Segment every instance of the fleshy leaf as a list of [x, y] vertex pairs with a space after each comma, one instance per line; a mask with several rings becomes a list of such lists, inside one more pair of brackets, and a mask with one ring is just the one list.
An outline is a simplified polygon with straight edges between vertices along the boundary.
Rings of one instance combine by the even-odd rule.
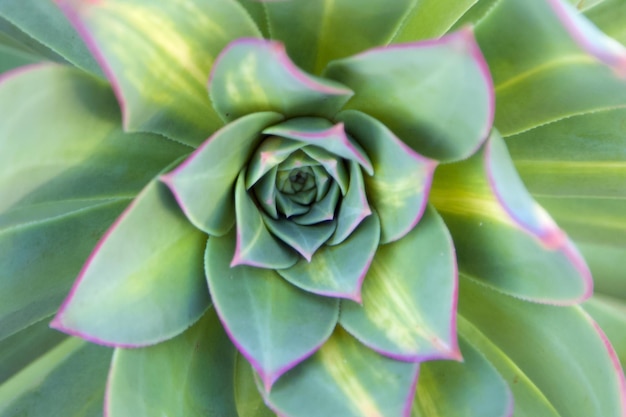
[[195, 226], [209, 234], [219, 236], [225, 234], [233, 225], [235, 219], [234, 208], [234, 186], [237, 177], [261, 139], [261, 132], [263, 128], [282, 119], [278, 113], [266, 112], [251, 114], [227, 125], [212, 136], [183, 163], [173, 171], [161, 177], [161, 180], [169, 186], [184, 213]]
[[336, 82], [306, 74], [293, 64], [281, 43], [257, 39], [240, 39], [233, 42], [221, 52], [211, 73], [209, 87], [210, 96], [217, 113], [227, 122], [250, 113], [264, 111], [275, 111], [289, 118], [297, 116], [312, 116], [331, 117], [342, 107], [352, 94], [350, 90]]
[[0, 4], [0, 16], [13, 24], [29, 36], [46, 47], [63, 58], [58, 61], [68, 61], [82, 69], [101, 76], [102, 72], [82, 41], [65, 17], [53, 1], [27, 0], [14, 1], [10, 0], [2, 0]]
[[438, 38], [445, 34], [458, 20], [466, 11], [479, 1], [477, 0], [420, 0], [418, 1], [413, 1], [410, 11], [406, 16], [401, 26], [394, 35], [392, 43], [411, 42], [424, 39]]
[[341, 416], [346, 417], [408, 417], [415, 392], [419, 364], [396, 361], [382, 356], [362, 345], [342, 329], [338, 327], [332, 336], [316, 354], [287, 374], [277, 382], [270, 393], [265, 393], [266, 399], [271, 407], [280, 415], [295, 417]]
[[49, 417], [53, 415], [72, 417], [101, 416], [106, 376], [112, 353], [111, 349], [91, 344], [76, 338], [68, 338], [24, 369], [0, 387], [0, 415], [4, 417]]
[[4, 45], [0, 43], [0, 74], [13, 69], [23, 66], [33, 64], [42, 60], [43, 59], [33, 54], [28, 53], [12, 47]]
[[626, 48], [616, 41], [603, 33], [588, 20], [582, 16], [570, 5], [560, 0], [547, 0], [563, 25], [567, 30], [572, 38], [577, 42], [580, 47], [614, 69], [618, 75], [626, 78]]
[[308, 146], [302, 149], [306, 154], [320, 163], [320, 164], [325, 170], [335, 181], [338, 185], [343, 195], [347, 193], [349, 182], [349, 175], [344, 162], [331, 153], [321, 148], [314, 146]]
[[[124, 134], [121, 129], [117, 104], [111, 90], [99, 80], [81, 71], [66, 66], [36, 65], [4, 74], [0, 82], [0, 150], [0, 275], [0, 339], [54, 313], [69, 291], [85, 260], [103, 233], [144, 185], [175, 159], [189, 152], [189, 148], [152, 134]], [[15, 97], [25, 98], [17, 106]]]
[[457, 317], [458, 331], [462, 338], [469, 341], [497, 370], [500, 376], [507, 382], [510, 389], [513, 394], [514, 402], [514, 416], [525, 417], [533, 417], [537, 416], [548, 417], [561, 417], [552, 404], [539, 389], [519, 367], [519, 366], [488, 338], [469, 322], [459, 315]]
[[[164, 415], [194, 417], [217, 416], [235, 416], [236, 412], [233, 388], [235, 359], [236, 351], [224, 331], [214, 310], [210, 309], [196, 324], [177, 337], [155, 346], [136, 349], [116, 349], [109, 374], [105, 407], [107, 417], [151, 416]], [[184, 395], [181, 395], [180, 389], [184, 389]]]
[[345, 107], [365, 112], [380, 121], [402, 140], [419, 153], [438, 160], [451, 161], [463, 159], [472, 154], [487, 137], [493, 120], [494, 106], [493, 88], [489, 71], [470, 29], [465, 29], [437, 40], [397, 45], [367, 51], [358, 55], [331, 63], [326, 72], [327, 76], [343, 83], [356, 93]]
[[456, 338], [456, 317], [457, 273], [452, 240], [443, 222], [433, 209], [428, 209], [419, 224], [402, 239], [382, 246], [378, 249], [365, 278], [362, 291], [362, 305], [347, 301], [342, 302], [340, 321], [341, 325], [363, 343], [382, 354], [398, 360], [417, 361], [437, 359], [460, 359]]
[[334, 0], [332, 1], [311, 1], [265, 2], [270, 31], [274, 38], [284, 40], [287, 50], [296, 63], [306, 70], [319, 75], [329, 61], [355, 54], [370, 48], [387, 44], [402, 23], [415, 0], [369, 0], [365, 8], [362, 0]]
[[337, 212], [337, 228], [328, 243], [330, 245], [337, 245], [342, 243], [358, 226], [366, 218], [372, 214], [372, 212], [369, 206], [365, 190], [362, 172], [357, 162], [349, 162], [350, 170], [350, 181], [347, 193], [342, 199]]
[[433, 416], [460, 417], [476, 416], [485, 417], [509, 417], [513, 415], [513, 397], [509, 388], [497, 371], [481, 353], [478, 349], [465, 340], [460, 338], [460, 345], [463, 356], [463, 363], [448, 361], [430, 361], [421, 364], [417, 392], [411, 417], [429, 417]]
[[254, 267], [269, 268], [273, 269], [291, 267], [298, 259], [298, 255], [280, 242], [269, 232], [261, 214], [250, 196], [246, 191], [245, 186], [246, 169], [239, 174], [235, 189], [236, 231], [236, 247], [229, 256], [232, 260], [231, 265], [249, 265]]
[[256, 375], [251, 365], [239, 354], [236, 356], [235, 373], [235, 395], [238, 414], [239, 417], [277, 417], [266, 405], [256, 385]]
[[304, 214], [291, 218], [296, 223], [304, 225], [310, 225], [325, 221], [333, 220], [334, 218], [336, 208], [340, 193], [340, 186], [335, 182], [330, 187], [326, 195], [319, 201], [311, 206], [309, 210]]
[[623, 18], [626, 12], [626, 4], [621, 0], [603, 0], [584, 10], [585, 16], [597, 26], [602, 32], [625, 45], [626, 45], [626, 31], [623, 22]]
[[359, 143], [370, 157], [375, 175], [364, 178], [368, 201], [381, 218], [381, 243], [386, 243], [400, 239], [410, 231], [417, 224], [425, 209], [434, 171], [437, 163], [418, 154], [401, 141], [381, 123], [363, 113], [352, 111], [346, 111], [338, 115], [338, 119], [346, 123], [346, 129], [354, 137], [358, 138]]
[[626, 412], [626, 381], [615, 352], [598, 326], [580, 307], [557, 307], [526, 302], [489, 289], [472, 279], [461, 275], [459, 305], [459, 313], [508, 356], [535, 385], [561, 416], [582, 417], [596, 416], [611, 417], [622, 417]]
[[302, 117], [288, 120], [284, 122], [264, 130], [264, 134], [272, 134], [299, 141], [321, 148], [336, 156], [359, 163], [371, 176], [373, 173], [371, 163], [368, 157], [357, 143], [346, 135], [343, 124], [332, 125], [329, 121], [319, 118]]
[[206, 274], [214, 304], [228, 334], [241, 352], [261, 375], [265, 389], [269, 389], [280, 376], [316, 351], [330, 335], [337, 321], [338, 315], [338, 300], [315, 296], [290, 285], [273, 270], [244, 266], [230, 267], [229, 260], [235, 245], [235, 236], [232, 232], [222, 237], [209, 239], [205, 256]]
[[494, 132], [482, 151], [466, 161], [439, 167], [436, 173], [430, 200], [442, 215], [454, 239], [460, 271], [506, 293], [535, 302], [564, 305], [577, 303], [591, 296], [592, 286], [591, 275], [583, 259], [567, 236], [529, 195], [515, 171], [502, 139]]
[[380, 223], [377, 215], [374, 213], [361, 223], [359, 227], [343, 242], [339, 245], [331, 246], [324, 246], [317, 251], [310, 261], [302, 259], [292, 267], [276, 271], [282, 276], [293, 284], [310, 292], [326, 296], [347, 298], [360, 302], [361, 298], [361, 285], [379, 244]]
[[507, 145], [519, 173], [530, 191], [537, 200], [571, 236], [579, 246], [592, 271], [596, 289], [610, 294], [626, 296], [626, 289], [623, 271], [619, 266], [626, 250], [626, 177], [626, 142], [623, 134], [626, 109], [621, 108], [573, 117], [533, 129], [527, 132], [507, 138]]
[[623, 367], [626, 365], [626, 302], [620, 299], [600, 294], [596, 294], [589, 300], [582, 307], [595, 319], [606, 334], [611, 342]]
[[516, 1], [498, 1], [486, 17], [480, 20], [476, 27], [476, 36], [494, 78], [496, 97], [498, 109], [494, 123], [504, 137], [519, 133], [538, 126], [580, 114], [604, 110], [623, 104], [626, 93], [626, 83], [616, 77], [613, 71], [582, 49], [563, 24], [552, 6], [556, 2], [540, 0]]
[[148, 131], [162, 134], [196, 147], [223, 124], [213, 109], [206, 91], [206, 85], [212, 65], [218, 54], [230, 41], [237, 38], [259, 36], [259, 31], [243, 8], [232, 0], [175, 0], [155, 5], [151, 0], [109, 0], [105, 1], [57, 0], [61, 7], [80, 33], [115, 89], [123, 112], [125, 128], [130, 131]]
[[287, 159], [291, 154], [306, 145], [305, 144], [280, 137], [274, 136], [270, 137], [266, 137], [255, 151], [247, 167], [246, 188], [250, 188], [271, 169]]
[[330, 221], [309, 226], [304, 225], [300, 225], [288, 219], [283, 219], [275, 220], [264, 216], [265, 223], [270, 231], [277, 237], [301, 254], [306, 260], [310, 262], [313, 255], [329, 238], [336, 229], [336, 222]]
[[65, 332], [104, 345], [132, 347], [154, 344], [168, 339], [182, 332], [201, 316], [210, 303], [202, 271], [203, 246], [207, 237], [190, 224], [179, 209], [165, 186], [155, 181], [147, 186], [103, 237], [88, 260], [51, 326]]

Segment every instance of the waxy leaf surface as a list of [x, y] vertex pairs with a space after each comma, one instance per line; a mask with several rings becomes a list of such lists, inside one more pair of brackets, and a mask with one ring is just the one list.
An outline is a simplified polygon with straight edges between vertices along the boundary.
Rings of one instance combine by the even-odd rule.
[[[287, 415], [291, 417], [341, 416], [348, 417], [409, 417], [420, 364], [395, 361], [380, 355], [364, 346], [338, 326], [332, 336], [320, 349], [316, 354], [287, 374], [277, 382], [270, 393], [265, 393], [270, 406], [280, 415]], [[297, 395], [301, 392], [307, 392], [307, 397]]]
[[210, 309], [195, 325], [176, 337], [158, 345], [136, 349], [117, 349], [114, 354], [108, 381], [106, 401], [107, 417], [149, 416], [166, 415], [170, 417], [205, 417], [236, 416], [233, 385], [236, 351], [223, 329], [214, 310]]
[[210, 302], [202, 270], [203, 248], [206, 236], [188, 222], [165, 186], [155, 180], [145, 188], [104, 236], [83, 268], [69, 295], [57, 314], [51, 326], [66, 332], [100, 344], [128, 347], [144, 346], [166, 340], [182, 332], [203, 314]]
[[451, 161], [462, 159], [472, 154], [487, 137], [492, 123], [494, 108], [492, 82], [486, 64], [470, 29], [465, 29], [435, 41], [417, 42], [370, 50], [355, 56], [332, 62], [324, 73], [330, 78], [335, 79], [351, 88], [356, 93], [345, 107], [364, 112], [380, 121], [402, 140], [419, 153], [438, 160]]
[[433, 209], [428, 209], [418, 225], [402, 239], [379, 247], [364, 280], [362, 292], [362, 304], [348, 301], [342, 302], [340, 321], [343, 327], [363, 343], [380, 353], [395, 359], [412, 361], [438, 359], [459, 359], [455, 326], [457, 286], [456, 265], [452, 240], [443, 222]]
[[234, 209], [234, 186], [237, 177], [246, 164], [261, 138], [260, 132], [266, 126], [282, 119], [279, 114], [268, 112], [249, 115], [227, 125], [213, 135], [178, 167], [173, 171], [160, 178], [169, 186], [183, 211], [195, 226], [211, 235], [223, 235], [231, 228], [235, 220]]
[[223, 237], [211, 237], [207, 245], [205, 258], [206, 274], [215, 308], [227, 332], [237, 347], [260, 375], [265, 389], [269, 389], [280, 376], [316, 351], [330, 335], [337, 321], [338, 315], [338, 301], [309, 294], [288, 283], [273, 270], [251, 267], [242, 265], [231, 267], [229, 263], [230, 257], [235, 248], [235, 234], [231, 232]]
[[206, 91], [206, 86], [212, 65], [218, 54], [229, 42], [237, 38], [261, 36], [259, 31], [243, 8], [235, 2], [227, 0], [175, 0], [157, 4], [149, 0], [110, 0], [104, 1], [58, 0], [62, 9], [81, 34], [115, 89], [123, 111], [125, 128], [131, 131], [149, 131], [161, 134], [196, 147], [223, 124], [213, 109]]
[[284, 45], [278, 42], [256, 39], [242, 39], [233, 42], [221, 52], [211, 72], [209, 90], [214, 107], [222, 119], [229, 121], [250, 113], [265, 111], [275, 111], [287, 117], [302, 116], [314, 116], [331, 117], [342, 107], [353, 93], [344, 86], [331, 80], [327, 80], [307, 74], [294, 65], [285, 51]]
[[591, 275], [583, 259], [567, 236], [529, 195], [517, 175], [501, 138], [495, 131], [481, 151], [466, 161], [438, 167], [431, 192], [431, 201], [442, 215], [453, 237], [461, 272], [470, 275], [499, 290], [518, 297], [538, 302], [563, 305], [577, 303], [589, 297], [592, 290]]

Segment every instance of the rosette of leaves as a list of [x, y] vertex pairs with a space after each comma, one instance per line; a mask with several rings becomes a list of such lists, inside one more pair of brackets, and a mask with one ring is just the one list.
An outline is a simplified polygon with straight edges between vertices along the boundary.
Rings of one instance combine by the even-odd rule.
[[[626, 385], [618, 358], [625, 358], [624, 280], [616, 261], [624, 252], [624, 107], [626, 103], [626, 52], [618, 42], [602, 34], [569, 5], [556, 0], [411, 1], [364, 0], [252, 2], [242, 0], [100, 1], [62, 0], [58, 3], [0, 0], [0, 63], [6, 72], [0, 80], [0, 254], [0, 416], [308, 416], [479, 416], [618, 417], [626, 414]], [[614, 36], [623, 37], [624, 3], [607, 0], [584, 5], [586, 15]], [[605, 328], [617, 350], [579, 304], [592, 294], [591, 274], [577, 248], [548, 212], [564, 225], [585, 253], [602, 294], [585, 305]], [[53, 315], [52, 326], [78, 338], [47, 329]], [[57, 62], [21, 67], [42, 60]]]

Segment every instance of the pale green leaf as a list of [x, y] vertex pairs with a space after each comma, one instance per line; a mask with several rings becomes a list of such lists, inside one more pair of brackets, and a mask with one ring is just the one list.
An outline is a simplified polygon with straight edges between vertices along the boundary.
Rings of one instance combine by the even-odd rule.
[[611, 341], [623, 368], [626, 364], [626, 302], [620, 299], [600, 294], [596, 294], [582, 306], [595, 319]]
[[370, 348], [395, 359], [413, 361], [436, 359], [460, 359], [456, 338], [455, 312], [457, 287], [456, 264], [452, 240], [441, 218], [432, 208], [427, 210], [419, 224], [400, 240], [380, 246], [365, 277], [362, 290], [362, 304], [348, 301], [342, 301], [340, 322], [345, 329]]
[[106, 403], [107, 417], [154, 416], [183, 417], [220, 417], [237, 415], [233, 390], [236, 351], [223, 329], [214, 310], [210, 309], [197, 323], [183, 333], [172, 339], [154, 346], [135, 349], [116, 349], [111, 366], [108, 383]]
[[232, 232], [222, 237], [211, 237], [207, 245], [205, 258], [206, 274], [215, 308], [234, 343], [261, 376], [265, 388], [269, 389], [279, 377], [316, 351], [330, 335], [337, 321], [338, 315], [338, 301], [333, 299], [315, 296], [299, 289], [287, 282], [273, 270], [244, 266], [230, 266], [229, 261], [235, 246], [235, 236]]
[[94, 250], [52, 324], [56, 328], [98, 343], [115, 346], [134, 347], [158, 343], [180, 334], [203, 314], [210, 302], [203, 274], [203, 251], [206, 236], [187, 221], [164, 185], [155, 181], [145, 188], [110, 229]]
[[87, 2], [80, 0], [59, 0], [61, 8], [84, 36], [94, 55], [98, 56], [110, 82], [115, 86], [124, 114], [124, 127], [130, 131], [147, 131], [161, 134], [196, 147], [223, 124], [213, 109], [206, 88], [212, 65], [218, 54], [230, 41], [242, 37], [253, 37], [261, 35], [250, 17], [240, 5], [230, 0], [176, 0], [156, 4], [149, 0], [110, 0], [102, 2]]

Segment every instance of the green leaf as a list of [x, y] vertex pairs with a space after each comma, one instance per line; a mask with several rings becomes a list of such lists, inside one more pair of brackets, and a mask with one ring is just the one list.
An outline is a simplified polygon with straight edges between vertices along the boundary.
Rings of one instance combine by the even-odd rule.
[[458, 314], [458, 330], [463, 339], [470, 341], [473, 346], [496, 368], [500, 376], [507, 382], [508, 386], [513, 394], [514, 402], [513, 416], [518, 417], [562, 417], [555, 409], [551, 403], [541, 391], [517, 364], [504, 352], [474, 326], [462, 316]]
[[283, 218], [276, 220], [264, 215], [263, 219], [268, 228], [273, 234], [299, 253], [309, 262], [316, 252], [329, 238], [334, 232], [336, 228], [336, 221], [329, 221], [309, 226], [305, 225], [300, 225], [288, 219]]
[[197, 323], [180, 335], [156, 346], [134, 349], [116, 349], [111, 366], [107, 390], [106, 405], [107, 417], [151, 416], [164, 415], [171, 417], [217, 417], [237, 415], [233, 390], [236, 351], [223, 329], [214, 310], [210, 309]]
[[141, 188], [165, 166], [189, 149], [156, 135], [140, 134], [124, 134], [119, 126], [119, 111], [110, 88], [95, 78], [75, 69], [53, 65], [42, 65], [15, 72], [5, 77], [0, 85], [0, 112], [3, 116], [0, 132], [0, 250], [3, 255], [0, 259], [0, 339], [53, 313], [69, 290], [82, 265], [99, 238]]
[[417, 393], [413, 406], [411, 417], [429, 417], [434, 416], [457, 417], [507, 417], [512, 415], [513, 407], [513, 397], [506, 383], [494, 368], [475, 346], [464, 339], [460, 339], [460, 345], [463, 356], [463, 363], [448, 361], [429, 361], [421, 364]]
[[222, 237], [212, 237], [207, 244], [205, 259], [207, 280], [215, 307], [229, 335], [237, 347], [261, 376], [264, 386], [268, 390], [281, 375], [315, 352], [330, 335], [337, 321], [338, 313], [338, 300], [316, 296], [303, 291], [289, 284], [273, 270], [244, 266], [230, 267], [229, 260], [235, 246], [235, 236], [232, 232]]
[[270, 405], [278, 414], [293, 417], [339, 416], [346, 417], [399, 417], [408, 415], [414, 394], [419, 364], [396, 361], [380, 355], [364, 346], [339, 327], [315, 355], [288, 373], [276, 383], [271, 392], [264, 394]]
[[451, 29], [451, 27], [479, 0], [415, 0], [410, 12], [405, 18], [402, 25], [393, 37], [392, 43], [412, 42], [424, 39], [439, 38]]
[[454, 164], [440, 166], [437, 171], [431, 192], [431, 201], [442, 215], [453, 237], [457, 254], [460, 272], [481, 280], [484, 284], [517, 297], [537, 302], [564, 305], [577, 303], [591, 296], [592, 286], [591, 275], [583, 259], [567, 236], [532, 198], [525, 189], [514, 168], [503, 141], [495, 131], [481, 151], [468, 160]]
[[250, 15], [263, 35], [263, 38], [270, 38], [267, 15], [266, 14], [264, 3], [257, 0], [237, 0], [246, 10]]
[[558, 3], [553, 1], [531, 0], [526, 1], [502, 0], [494, 6], [488, 16], [479, 22], [476, 29], [476, 37], [493, 76], [498, 107], [494, 125], [506, 136], [524, 131], [543, 124], [578, 114], [592, 112], [623, 104], [626, 93], [626, 83], [617, 79], [610, 69], [601, 64], [572, 37], [557, 14]]
[[130, 131], [147, 131], [161, 134], [196, 147], [223, 124], [213, 109], [206, 91], [206, 85], [212, 65], [218, 54], [231, 40], [242, 37], [259, 36], [259, 31], [243, 8], [232, 0], [178, 0], [156, 5], [150, 0], [110, 0], [102, 2], [87, 2], [80, 0], [59, 0], [60, 6], [82, 35], [115, 88], [124, 114], [124, 127]]
[[176, 205], [165, 186], [155, 181], [145, 188], [110, 229], [97, 246], [82, 270], [68, 297], [57, 314], [51, 326], [66, 332], [98, 343], [120, 347], [135, 347], [158, 343], [180, 334], [202, 315], [210, 303], [202, 269], [203, 246], [207, 237], [190, 224]]
[[626, 299], [626, 282], [623, 271], [620, 267], [626, 257], [626, 247], [622, 246], [617, 246], [610, 244], [579, 242], [577, 244], [588, 263], [590, 268], [593, 273], [594, 283], [594, 291]]
[[101, 417], [106, 377], [112, 350], [88, 343], [76, 338], [69, 338], [31, 364], [0, 387], [0, 417]]
[[48, 325], [51, 317], [47, 317], [29, 326], [17, 333], [5, 339], [0, 342], [0, 357], [4, 358], [0, 366], [0, 384], [1, 384], [27, 366], [32, 362], [66, 339], [66, 335], [50, 329]]
[[418, 154], [393, 135], [384, 125], [363, 113], [352, 111], [339, 113], [338, 119], [346, 123], [346, 129], [365, 150], [371, 159], [374, 171], [374, 176], [365, 176], [364, 180], [368, 202], [380, 216], [381, 224], [381, 243], [387, 243], [402, 238], [417, 224], [426, 207], [428, 194], [432, 180], [433, 173], [437, 163]]
[[236, 228], [236, 247], [227, 256], [232, 259], [231, 265], [249, 265], [255, 267], [269, 268], [273, 269], [287, 268], [295, 264], [299, 258], [296, 252], [277, 240], [269, 231], [258, 208], [252, 199], [253, 197], [246, 192], [245, 185], [246, 169], [239, 174], [236, 185], [235, 194]]
[[293, 284], [307, 291], [325, 296], [349, 298], [357, 301], [361, 301], [361, 285], [374, 255], [379, 242], [380, 224], [377, 215], [374, 213], [363, 221], [359, 227], [343, 242], [339, 245], [321, 247], [315, 254], [310, 261], [303, 259], [290, 268], [278, 270], [279, 274]]
[[231, 121], [246, 114], [263, 111], [275, 111], [289, 118], [297, 116], [312, 116], [331, 117], [338, 112], [353, 93], [339, 83], [307, 74], [294, 65], [281, 43], [258, 39], [241, 39], [231, 43], [219, 56], [212, 71], [209, 89], [210, 95], [217, 113], [226, 121]]
[[13, 47], [0, 44], [0, 74], [13, 69], [41, 61], [41, 58]]
[[[626, 109], [621, 108], [568, 118], [507, 138], [507, 145], [520, 175], [530, 191], [537, 200], [571, 236], [581, 248], [593, 273], [597, 289], [606, 288], [605, 282], [622, 280], [624, 275], [620, 266], [622, 256], [617, 253], [626, 251], [626, 161], [626, 142], [623, 133], [626, 116]], [[621, 293], [626, 295], [626, 286]], [[612, 294], [614, 290], [608, 290], [607, 294]], [[597, 251], [592, 247], [601, 247]]]
[[491, 127], [494, 109], [492, 85], [488, 70], [470, 29], [465, 29], [435, 41], [392, 46], [373, 50], [331, 63], [326, 72], [327, 76], [343, 83], [356, 92], [346, 107], [364, 112], [380, 121], [412, 148], [421, 154], [438, 160], [451, 161], [465, 158], [473, 153], [486, 138]]
[[75, 30], [54, 2], [50, 0], [0, 0], [0, 16], [14, 25], [32, 38], [77, 67], [102, 77], [102, 71]]
[[598, 27], [601, 31], [615, 39], [623, 44], [626, 44], [626, 26], [624, 24], [626, 13], [626, 4], [621, 0], [602, 0], [596, 5], [587, 9], [584, 13], [587, 18]]
[[457, 287], [456, 264], [452, 240], [443, 222], [433, 209], [428, 209], [419, 224], [400, 240], [380, 246], [365, 277], [362, 292], [362, 305], [348, 301], [342, 302], [340, 321], [342, 326], [364, 344], [382, 354], [398, 360], [417, 361], [436, 359], [460, 359], [456, 338], [456, 299]]
[[270, 35], [274, 38], [285, 42], [290, 57], [301, 67], [319, 75], [330, 61], [352, 55], [373, 47], [386, 45], [398, 29], [416, 0], [369, 0], [365, 8], [361, 0], [327, 0], [315, 1], [265, 2]]
[[229, 231], [235, 221], [234, 208], [234, 186], [237, 177], [261, 140], [261, 132], [265, 127], [282, 119], [279, 114], [268, 112], [251, 114], [225, 126], [212, 136], [177, 168], [171, 172], [161, 177], [162, 181], [168, 185], [185, 214], [196, 227], [211, 235], [222, 235]]
[[335, 231], [328, 243], [330, 245], [337, 245], [343, 243], [353, 232], [363, 220], [372, 214], [368, 202], [361, 169], [357, 163], [353, 161], [349, 162], [350, 172], [350, 181], [347, 192], [341, 201], [337, 210], [337, 226]]
[[254, 370], [248, 362], [239, 353], [236, 357], [235, 374], [235, 395], [237, 407], [238, 417], [277, 417], [266, 405], [256, 386]]
[[525, 302], [486, 288], [471, 278], [462, 276], [460, 282], [459, 313], [508, 356], [535, 385], [561, 416], [576, 417], [600, 416], [607, 417], [621, 417], [626, 411], [626, 405], [623, 401], [626, 387], [622, 370], [613, 350], [597, 326], [580, 307], [558, 307]]
[[582, 307], [596, 320], [611, 342], [622, 365], [622, 367], [626, 367], [626, 301], [611, 297], [599, 294], [596, 294], [589, 300]]

